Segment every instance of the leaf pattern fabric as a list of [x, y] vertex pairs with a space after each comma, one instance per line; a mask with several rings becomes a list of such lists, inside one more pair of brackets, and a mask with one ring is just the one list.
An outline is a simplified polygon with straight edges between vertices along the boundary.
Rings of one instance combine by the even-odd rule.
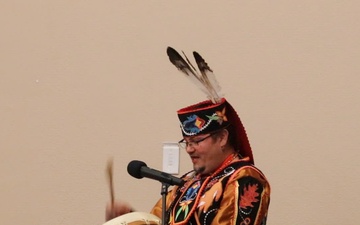
[[[168, 193], [167, 200], [168, 224], [175, 225], [266, 225], [267, 212], [270, 200], [270, 187], [264, 175], [255, 167], [249, 163], [238, 161], [228, 166], [218, 174], [215, 174], [212, 179], [207, 179], [193, 180], [193, 178], [185, 177], [186, 182], [183, 187], [177, 187]], [[160, 199], [151, 212], [161, 218], [162, 204]]]
[[254, 207], [253, 203], [260, 201], [256, 198], [260, 195], [259, 194], [257, 191], [258, 187], [258, 184], [248, 184], [250, 185], [245, 186], [243, 190], [243, 195], [241, 195], [240, 202], [240, 204], [239, 204], [241, 208]]

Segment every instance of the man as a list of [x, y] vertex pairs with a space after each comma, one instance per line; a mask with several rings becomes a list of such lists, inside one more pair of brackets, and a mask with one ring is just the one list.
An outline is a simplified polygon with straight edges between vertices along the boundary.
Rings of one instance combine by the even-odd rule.
[[[214, 104], [210, 101], [202, 102], [179, 110], [178, 114], [184, 139], [179, 142], [179, 146], [185, 149], [193, 162], [193, 170], [181, 178], [186, 181], [183, 186], [172, 189], [167, 196], [167, 219], [170, 224], [217, 224], [262, 225], [266, 223], [267, 214], [270, 197], [270, 187], [264, 175], [255, 167], [251, 149], [243, 126], [233, 107], [223, 98], [220, 103]], [[122, 204], [107, 209], [107, 219], [131, 211], [129, 205]], [[161, 218], [162, 212], [162, 204], [160, 199], [153, 208], [151, 213]]]
[[[197, 74], [193, 66], [188, 64], [175, 50], [169, 47], [167, 51], [171, 62], [180, 70], [193, 79], [200, 88], [206, 93], [210, 100], [177, 110], [183, 137], [179, 144], [189, 155], [193, 165], [193, 170], [181, 177], [185, 181], [183, 185], [172, 189], [166, 196], [166, 220], [168, 224], [181, 225], [210, 225], [265, 225], [270, 199], [270, 185], [260, 170], [255, 167], [251, 148], [244, 128], [236, 112], [226, 99], [220, 97], [219, 88], [210, 68], [198, 53], [193, 53], [200, 71], [201, 75]], [[128, 204], [118, 202], [107, 207], [106, 214], [107, 220], [132, 211]], [[162, 199], [160, 199], [150, 212], [160, 218], [162, 217]]]

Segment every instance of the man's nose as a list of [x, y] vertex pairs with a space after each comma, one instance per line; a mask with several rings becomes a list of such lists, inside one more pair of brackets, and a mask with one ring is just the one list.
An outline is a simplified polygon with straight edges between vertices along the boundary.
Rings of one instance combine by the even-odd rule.
[[190, 144], [188, 144], [185, 149], [188, 154], [194, 152], [195, 150], [194, 146]]

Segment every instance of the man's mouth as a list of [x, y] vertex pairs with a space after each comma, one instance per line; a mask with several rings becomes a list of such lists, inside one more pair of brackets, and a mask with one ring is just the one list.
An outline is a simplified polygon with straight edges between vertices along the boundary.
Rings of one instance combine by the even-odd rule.
[[196, 163], [199, 159], [199, 157], [197, 156], [191, 156], [191, 159], [193, 163]]

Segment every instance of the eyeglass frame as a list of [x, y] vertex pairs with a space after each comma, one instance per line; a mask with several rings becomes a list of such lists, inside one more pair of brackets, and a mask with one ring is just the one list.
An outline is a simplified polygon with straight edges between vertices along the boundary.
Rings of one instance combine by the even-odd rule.
[[210, 137], [211, 137], [218, 133], [219, 132], [214, 132], [212, 133], [211, 133], [207, 136], [198, 140], [188, 141], [187, 143], [184, 138], [178, 142], [178, 146], [182, 149], [186, 150], [189, 147], [198, 147], [200, 143], [204, 141]]

